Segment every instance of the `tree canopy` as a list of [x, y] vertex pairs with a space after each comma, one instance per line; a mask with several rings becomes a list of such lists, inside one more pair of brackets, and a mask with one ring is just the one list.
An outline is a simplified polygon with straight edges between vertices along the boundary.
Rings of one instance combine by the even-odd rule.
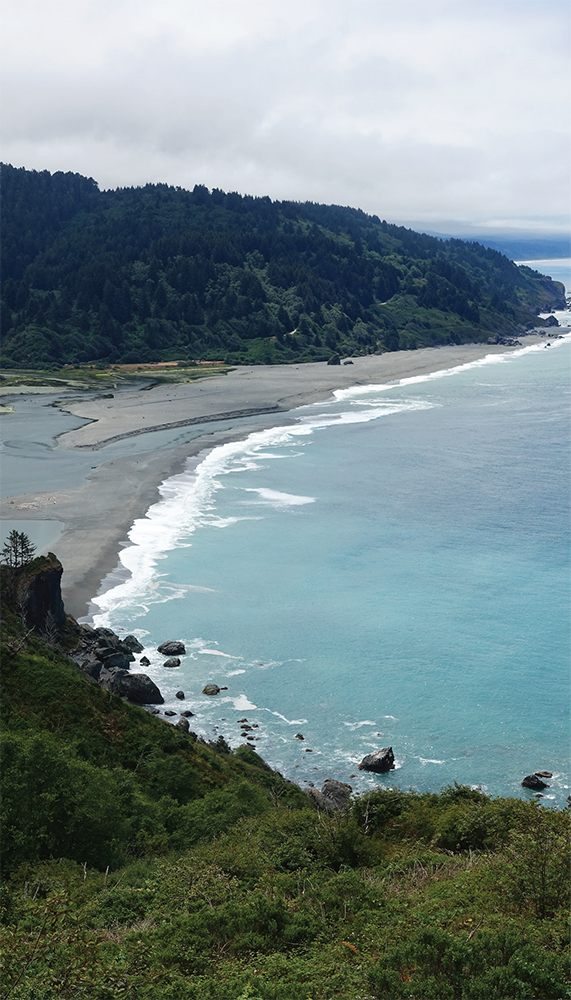
[[102, 362], [121, 363], [200, 359], [260, 363], [325, 360], [334, 352], [353, 354], [484, 340], [495, 334], [513, 335], [535, 320], [536, 313], [563, 304], [564, 287], [477, 243], [443, 240], [390, 224], [357, 209], [246, 196], [198, 185], [191, 191], [160, 184], [101, 192], [93, 179], [70, 173], [38, 171], [2, 166], [2, 289], [3, 364], [24, 367]]

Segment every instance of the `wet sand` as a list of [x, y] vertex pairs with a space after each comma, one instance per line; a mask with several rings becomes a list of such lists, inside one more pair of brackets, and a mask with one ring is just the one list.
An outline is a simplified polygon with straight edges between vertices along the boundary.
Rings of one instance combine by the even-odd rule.
[[[8, 520], [58, 519], [65, 525], [56, 547], [65, 571], [61, 585], [67, 611], [77, 617], [86, 616], [90, 599], [97, 593], [103, 580], [118, 564], [118, 552], [128, 541], [128, 531], [136, 518], [143, 517], [151, 505], [159, 499], [158, 485], [182, 469], [188, 458], [230, 440], [243, 439], [250, 431], [291, 422], [294, 407], [330, 398], [332, 391], [357, 385], [378, 384], [459, 366], [491, 354], [511, 351], [503, 345], [458, 345], [355, 358], [352, 365], [331, 366], [321, 363], [303, 365], [239, 367], [226, 375], [187, 384], [158, 386], [150, 390], [123, 392], [115, 398], [61, 404], [68, 411], [92, 422], [61, 436], [59, 447], [95, 450], [111, 442], [158, 430], [198, 424], [204, 426], [204, 433], [189, 443], [103, 463], [88, 476], [80, 488], [10, 497], [0, 501], [0, 518]], [[208, 428], [215, 420], [240, 421], [240, 426], [222, 431]], [[248, 425], [246, 417], [267, 413], [267, 422]], [[544, 338], [525, 337], [525, 347]]]

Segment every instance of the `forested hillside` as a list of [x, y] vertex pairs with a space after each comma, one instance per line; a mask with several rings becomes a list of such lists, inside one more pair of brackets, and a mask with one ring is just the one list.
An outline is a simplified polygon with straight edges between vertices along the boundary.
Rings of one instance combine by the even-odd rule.
[[568, 972], [569, 815], [522, 798], [491, 799], [478, 790], [453, 785], [437, 794], [398, 790], [391, 775], [378, 775], [378, 789], [335, 808], [317, 808], [318, 801], [270, 769], [248, 745], [231, 752], [223, 739], [209, 744], [99, 687], [68, 658], [81, 631], [74, 621], [38, 620], [30, 627], [24, 585], [59, 566], [54, 556], [2, 567], [2, 886], [0, 898], [0, 991], [9, 1000], [328, 1000], [339, 997], [349, 1000], [505, 1000], [510, 997], [555, 1000], [571, 996]]
[[326, 360], [336, 351], [347, 355], [464, 342], [516, 334], [537, 321], [536, 313], [564, 305], [564, 286], [512, 262], [497, 251], [455, 239], [445, 241], [393, 225], [355, 209], [309, 203], [280, 202], [195, 186], [192, 192], [162, 184], [100, 192], [95, 181], [72, 173], [35, 172], [6, 165], [2, 166], [2, 363], [11, 367], [57, 366], [95, 361], [118, 363], [200, 359], [265, 363]]

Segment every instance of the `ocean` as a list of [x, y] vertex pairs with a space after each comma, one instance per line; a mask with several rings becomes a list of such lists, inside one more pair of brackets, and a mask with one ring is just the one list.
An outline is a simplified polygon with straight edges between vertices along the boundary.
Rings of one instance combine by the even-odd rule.
[[[186, 470], [161, 485], [162, 500], [133, 525], [119, 568], [95, 599], [95, 623], [140, 636], [152, 665], [145, 668], [166, 697], [161, 710], [192, 710], [191, 729], [209, 741], [222, 735], [233, 748], [244, 741], [239, 722], [246, 718], [253, 747], [278, 771], [306, 787], [331, 776], [350, 783], [356, 792], [380, 786], [436, 790], [455, 781], [480, 787], [489, 794], [532, 796], [519, 785], [526, 774], [542, 768], [554, 772], [543, 801], [562, 807], [569, 793], [569, 500], [569, 383], [571, 334], [559, 339], [449, 370], [392, 384], [337, 391], [332, 401], [298, 408], [296, 425], [263, 430], [189, 460]], [[357, 770], [366, 753], [391, 744], [397, 768], [386, 776]], [[179, 668], [167, 669], [155, 647], [167, 639], [182, 639], [187, 647]], [[215, 697], [200, 693], [208, 681], [224, 689]]]

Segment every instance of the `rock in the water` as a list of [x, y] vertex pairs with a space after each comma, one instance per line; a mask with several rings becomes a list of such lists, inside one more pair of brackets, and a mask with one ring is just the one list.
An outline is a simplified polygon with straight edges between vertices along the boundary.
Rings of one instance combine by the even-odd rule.
[[181, 690], [176, 692], [175, 697], [180, 700], [184, 700], [185, 696], [184, 692]]
[[165, 710], [164, 715], [170, 717], [172, 717], [176, 715], [176, 712], [175, 712], [171, 710]]
[[176, 727], [186, 732], [189, 732], [190, 726], [187, 718], [182, 718], [176, 723]]
[[169, 656], [175, 656], [181, 654], [185, 654], [186, 650], [183, 641], [168, 641], [163, 643], [158, 647], [158, 651], [164, 655]]
[[551, 772], [545, 770], [541, 771], [537, 771], [533, 773], [538, 777], [543, 778], [552, 778], [553, 776], [552, 772]]
[[141, 665], [145, 666], [149, 666], [150, 665], [150, 661], [147, 656], [143, 656], [139, 661]]
[[164, 661], [163, 666], [167, 668], [174, 668], [179, 667], [181, 662], [178, 657], [171, 657]]
[[550, 786], [534, 774], [525, 777], [521, 783], [522, 786], [533, 790], [540, 791], [545, 788]]
[[221, 690], [219, 686], [210, 682], [209, 684], [206, 684], [202, 692], [203, 694], [210, 695], [217, 695]]
[[132, 674], [120, 669], [111, 672], [103, 668], [102, 675], [105, 671], [105, 676], [100, 678], [100, 685], [115, 694], [138, 704], [161, 704], [165, 701], [158, 688], [146, 674]]
[[180, 712], [181, 716], [186, 717], [186, 718], [193, 717], [194, 713], [193, 713], [189, 710], [185, 710], [187, 711]]
[[121, 641], [131, 652], [136, 653], [142, 652], [144, 649], [144, 647], [134, 635], [128, 635]]
[[304, 736], [300, 733], [296, 733], [294, 738], [298, 740], [304, 741]]
[[365, 770], [377, 773], [385, 773], [394, 768], [394, 754], [391, 746], [374, 752], [372, 754], [366, 755], [358, 766], [359, 770]]
[[314, 790], [311, 793], [312, 799], [319, 809], [329, 812], [337, 811], [346, 808], [349, 804], [352, 791], [352, 786], [332, 779], [326, 779], [322, 786], [321, 792]]

